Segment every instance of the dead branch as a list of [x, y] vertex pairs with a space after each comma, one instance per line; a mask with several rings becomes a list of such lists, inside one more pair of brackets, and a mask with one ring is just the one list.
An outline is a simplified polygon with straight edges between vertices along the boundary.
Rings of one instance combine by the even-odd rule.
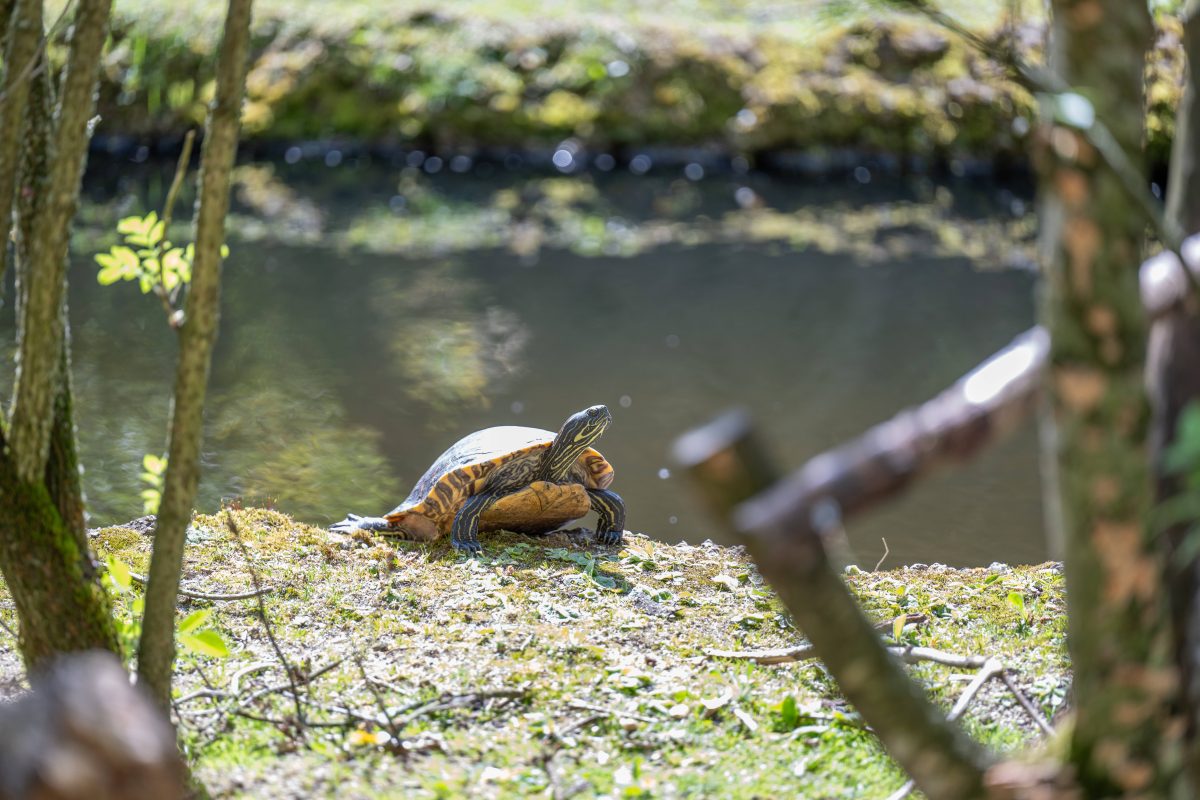
[[[980, 668], [988, 659], [982, 656], [962, 655], [929, 648], [905, 645], [886, 647], [887, 652], [907, 664], [926, 662], [936, 663], [956, 668]], [[793, 647], [767, 650], [745, 651], [705, 650], [705, 655], [710, 657], [749, 660], [765, 665], [801, 662], [817, 658], [818, 654], [810, 643]]]
[[[1033, 399], [1039, 372], [1029, 364], [1045, 358], [1046, 336], [1031, 332], [930, 404], [875, 429], [859, 441], [814, 460], [797, 477], [775, 483], [770, 461], [752, 434], [746, 415], [728, 415], [679, 439], [674, 455], [703, 489], [712, 507], [742, 536], [746, 546], [842, 689], [886, 748], [932, 800], [980, 797], [989, 757], [958, 728], [950, 724], [885, 649], [825, 551], [824, 533], [840, 525], [840, 500], [851, 501], [854, 511], [866, 505], [864, 498], [886, 498], [939, 458], [965, 457], [1012, 424], [1007, 413], [995, 414], [1013, 394]], [[916, 438], [921, 443], [892, 454], [891, 448]], [[759, 511], [760, 525], [746, 523]]]
[[798, 471], [737, 509], [734, 522], [740, 530], [749, 531], [790, 524], [809, 530], [831, 526], [832, 519], [811, 519], [818, 514], [844, 519], [902, 491], [915, 480], [943, 464], [968, 460], [989, 444], [1011, 431], [1034, 405], [1049, 350], [1049, 337], [1043, 329], [1030, 329], [936, 397], [915, 408], [906, 410], [847, 444], [813, 458]]

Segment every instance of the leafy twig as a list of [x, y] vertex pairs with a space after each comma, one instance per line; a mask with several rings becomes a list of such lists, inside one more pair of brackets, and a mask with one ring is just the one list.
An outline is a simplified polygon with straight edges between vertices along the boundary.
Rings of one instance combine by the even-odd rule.
[[164, 250], [177, 196], [185, 177], [190, 162], [195, 136], [194, 130], [188, 130], [185, 136], [173, 179], [168, 191], [161, 217], [162, 235], [155, 246], [155, 257], [158, 264], [159, 280], [155, 290], [161, 299], [168, 318], [168, 323], [172, 329], [178, 330], [182, 322], [182, 318], [174, 305], [176, 294], [168, 291], [165, 283]]
[[[1184, 234], [1177, 224], [1166, 216], [1161, 204], [1148, 191], [1142, 173], [1121, 147], [1108, 127], [1099, 119], [1093, 118], [1088, 125], [1071, 125], [1097, 152], [1117, 177], [1123, 190], [1153, 228], [1166, 249], [1178, 256], [1194, 292], [1200, 295], [1200, 282], [1187, 266], [1188, 262], [1182, 257], [1181, 250]], [[1007, 69], [1014, 81], [1034, 94], [1061, 95], [1074, 92], [1073, 88], [1053, 72], [1043, 67], [1031, 64], [1020, 57], [1013, 46], [1005, 52], [925, 0], [892, 0], [898, 7], [919, 13], [963, 39], [984, 55]]]

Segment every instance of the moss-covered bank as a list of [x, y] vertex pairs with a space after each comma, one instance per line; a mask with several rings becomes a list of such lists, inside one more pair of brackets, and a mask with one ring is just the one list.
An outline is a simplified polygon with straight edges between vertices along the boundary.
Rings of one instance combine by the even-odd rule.
[[[245, 135], [252, 140], [348, 139], [449, 152], [494, 148], [549, 147], [571, 137], [587, 149], [623, 152], [648, 145], [688, 146], [749, 155], [789, 149], [849, 148], [926, 158], [966, 154], [983, 159], [1020, 150], [1033, 100], [960, 40], [919, 19], [869, 10], [852, 3], [809, 4], [778, 19], [780, 4], [751, 0], [719, 12], [706, 3], [665, 2], [651, 15], [602, 3], [561, 5], [465, 2], [437, 12], [415, 3], [386, 4], [368, 0], [334, 4], [317, 1], [256, 5], [253, 58], [248, 78]], [[102, 133], [141, 136], [175, 134], [200, 123], [212, 86], [211, 51], [219, 28], [219, 4], [119, 0], [102, 85]], [[1151, 66], [1149, 150], [1160, 163], [1168, 153], [1182, 57], [1176, 20], [1164, 16]], [[966, 4], [974, 27], [999, 37], [1003, 3]], [[1020, 46], [1032, 55], [1040, 46], [1039, 25], [1019, 28]]]
[[[706, 656], [706, 650], [781, 647], [800, 640], [786, 613], [741, 550], [713, 545], [667, 545], [633, 533], [621, 548], [594, 547], [585, 535], [558, 534], [540, 539], [504, 534], [487, 536], [483, 557], [469, 560], [441, 542], [422, 545], [332, 535], [275, 512], [244, 509], [233, 514], [262, 580], [274, 588], [264, 604], [286, 659], [304, 675], [317, 674], [305, 689], [306, 738], [280, 722], [295, 714], [284, 674], [257, 617], [255, 601], [185, 600], [181, 615], [211, 607], [207, 626], [218, 629], [233, 652], [227, 660], [187, 654], [178, 665], [176, 709], [194, 772], [217, 797], [504, 797], [577, 795], [584, 797], [881, 797], [904, 780], [815, 662], [771, 666]], [[936, 566], [847, 575], [871, 617], [885, 620], [919, 612], [928, 622], [903, 629], [902, 642], [1001, 658], [1047, 716], [1062, 705], [1067, 679], [1062, 583], [1057, 566], [954, 570]], [[252, 585], [223, 517], [197, 516], [190, 531], [184, 585], [210, 592], [242, 592]], [[967, 730], [994, 748], [1011, 751], [1036, 739], [1032, 726], [1001, 687], [988, 687], [966, 717]], [[152, 542], [142, 531], [113, 526], [94, 534], [97, 551], [144, 571]], [[912, 669], [947, 708], [965, 685], [946, 667], [927, 664]], [[361, 718], [379, 716], [387, 707], [397, 738]], [[0, 619], [13, 619], [0, 594]], [[0, 634], [0, 651], [13, 644]], [[117, 604], [124, 615], [128, 593]]]

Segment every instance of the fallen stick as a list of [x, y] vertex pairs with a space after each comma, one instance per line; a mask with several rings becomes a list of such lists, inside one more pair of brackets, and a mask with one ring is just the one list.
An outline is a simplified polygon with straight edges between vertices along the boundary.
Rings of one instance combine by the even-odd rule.
[[[274, 587], [268, 586], [246, 592], [226, 594], [216, 593], [209, 593], [185, 588], [180, 586], [177, 591], [178, 595], [194, 599], [213, 601], [228, 601], [254, 598], [274, 591]], [[146, 586], [149, 581], [149, 577], [130, 571], [130, 578], [139, 585]]]

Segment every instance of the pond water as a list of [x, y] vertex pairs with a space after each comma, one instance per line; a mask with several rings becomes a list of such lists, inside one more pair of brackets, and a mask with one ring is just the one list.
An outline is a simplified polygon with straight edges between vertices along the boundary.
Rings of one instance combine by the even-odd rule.
[[[1012, 254], [967, 246], [994, 221], [1020, 217], [1020, 201], [996, 187], [892, 181], [891, 185], [727, 175], [694, 183], [673, 176], [548, 178], [503, 172], [435, 175], [385, 164], [351, 163], [334, 170], [280, 164], [243, 167], [225, 277], [222, 326], [211, 385], [200, 509], [213, 511], [224, 497], [271, 503], [305, 521], [326, 525], [347, 513], [380, 514], [397, 504], [440, 452], [463, 434], [490, 425], [519, 424], [555, 429], [573, 411], [598, 402], [609, 405], [615, 420], [598, 446], [617, 468], [614, 487], [628, 502], [628, 527], [671, 542], [722, 538], [667, 457], [677, 435], [734, 405], [750, 409], [781, 466], [790, 468], [939, 390], [1033, 322], [1032, 277], [1026, 272], [996, 269]], [[162, 451], [175, 349], [158, 304], [131, 284], [99, 287], [91, 254], [117, 241], [110, 232], [120, 215], [148, 210], [161, 198], [171, 166], [95, 163], [88, 182], [90, 201], [76, 237], [71, 293], [79, 429], [92, 524], [119, 522], [140, 514], [140, 457]], [[899, 503], [851, 524], [848, 534], [858, 563], [872, 567], [888, 542], [890, 566], [919, 560], [963, 564], [1037, 561], [1045, 557], [1034, 432], [1027, 429], [964, 470], [931, 479]], [[808, 225], [804, 243], [778, 233], [779, 221]], [[870, 229], [857, 224], [872, 214], [883, 219]], [[934, 209], [935, 226], [924, 225], [923, 209]], [[11, 341], [11, 310], [2, 320]]]

